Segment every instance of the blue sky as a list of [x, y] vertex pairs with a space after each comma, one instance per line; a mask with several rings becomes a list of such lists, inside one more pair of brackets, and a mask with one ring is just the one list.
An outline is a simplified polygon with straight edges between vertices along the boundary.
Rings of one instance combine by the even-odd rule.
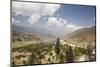
[[95, 11], [95, 6], [84, 6], [80, 5], [82, 6], [76, 5], [62, 5], [60, 9], [59, 8], [59, 12], [60, 16], [61, 16], [66, 19], [70, 21], [75, 24], [80, 25], [84, 27], [90, 26], [95, 24], [94, 18], [95, 20], [95, 15], [96, 9]]
[[21, 2], [14, 2], [16, 1], [12, 2], [12, 24], [17, 25], [24, 26], [28, 26], [33, 28], [34, 27], [47, 29], [52, 31], [61, 32], [71, 32], [78, 29], [86, 27], [94, 26], [95, 24], [95, 6], [85, 6], [75, 5], [55, 4], [37, 3]]

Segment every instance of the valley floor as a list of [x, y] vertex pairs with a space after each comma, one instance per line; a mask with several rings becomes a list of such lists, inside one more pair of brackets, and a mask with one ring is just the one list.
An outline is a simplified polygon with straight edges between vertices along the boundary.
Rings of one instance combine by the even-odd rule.
[[[94, 46], [90, 45], [89, 47], [88, 45], [84, 47], [85, 46], [81, 47], [83, 46], [77, 46], [75, 43], [75, 45], [70, 42], [69, 42], [62, 40], [59, 41], [59, 43], [58, 47], [56, 41], [50, 40], [44, 40], [42, 41], [29, 41], [17, 42], [13, 42], [12, 45], [13, 49], [12, 47], [12, 52], [11, 56], [12, 60], [12, 65], [29, 65], [33, 64], [31, 65], [38, 64], [44, 64], [59, 63], [75, 62], [90, 61], [95, 61], [95, 50]], [[90, 48], [92, 47], [94, 50], [88, 50], [87, 48], [91, 49]]]

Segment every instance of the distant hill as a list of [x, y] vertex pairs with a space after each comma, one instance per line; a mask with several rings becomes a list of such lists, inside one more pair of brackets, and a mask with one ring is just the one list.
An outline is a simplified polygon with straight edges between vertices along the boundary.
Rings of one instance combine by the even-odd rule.
[[87, 40], [92, 41], [90, 40], [94, 41], [95, 39], [95, 37], [96, 33], [95, 35], [96, 29], [95, 28], [97, 27], [93, 26], [92, 27], [86, 28], [82, 28], [75, 31], [71, 33], [66, 35], [65, 38], [66, 39], [74, 39], [85, 40], [89, 41]]
[[32, 27], [20, 26], [12, 25], [12, 29], [14, 32], [18, 32], [26, 34], [30, 34], [41, 37], [46, 38], [54, 38], [55, 37], [54, 32], [48, 30], [43, 28], [36, 27]]
[[40, 37], [36, 36], [32, 34], [29, 34], [20, 32], [12, 31], [12, 40], [13, 42], [18, 41], [27, 41], [36, 40], [40, 40]]

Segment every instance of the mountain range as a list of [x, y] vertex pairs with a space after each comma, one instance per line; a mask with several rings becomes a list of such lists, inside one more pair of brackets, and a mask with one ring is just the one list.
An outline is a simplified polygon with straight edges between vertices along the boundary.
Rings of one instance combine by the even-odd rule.
[[35, 27], [22, 26], [20, 26], [12, 25], [12, 31], [18, 32], [22, 33], [29, 34], [41, 37], [46, 38], [51, 38], [55, 37], [56, 33], [54, 32], [43, 28]]
[[[58, 34], [57, 32], [48, 30], [48, 29], [36, 27], [32, 27], [20, 26], [12, 25], [12, 30], [13, 32], [17, 32], [27, 34], [34, 35], [35, 37], [36, 39], [36, 37], [45, 38], [56, 38]], [[96, 26], [92, 26], [87, 28], [82, 28], [74, 31], [68, 34], [64, 34], [66, 35], [62, 38], [67, 39], [74, 39], [72, 38], [78, 39], [82, 39], [91, 40], [89, 39], [95, 40]], [[62, 31], [61, 33], [63, 33]], [[59, 35], [59, 37], [60, 37], [60, 36]]]
[[65, 35], [65, 39], [75, 39], [84, 40], [88, 40], [86, 41], [90, 40], [94, 41], [95, 40], [96, 30], [96, 26], [92, 26], [87, 28], [82, 28], [72, 32], [69, 34]]

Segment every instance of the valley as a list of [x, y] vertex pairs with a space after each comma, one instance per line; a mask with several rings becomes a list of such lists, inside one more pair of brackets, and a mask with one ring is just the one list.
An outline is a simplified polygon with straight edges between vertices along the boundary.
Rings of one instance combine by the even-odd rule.
[[11, 32], [10, 30], [11, 34], [11, 58], [10, 56], [11, 62], [11, 67], [15, 67], [26, 66], [35, 65], [54, 64], [68, 63], [87, 62], [91, 62], [96, 61], [96, 6], [94, 5], [85, 5], [69, 4], [47, 3], [40, 2], [36, 2], [18, 1], [14, 0], [10, 3], [12, 3], [11, 7]]
[[[76, 33], [80, 36], [77, 36], [72, 33], [71, 32], [71, 37], [66, 37], [59, 39], [61, 38], [52, 38], [40, 36], [36, 36], [35, 34], [24, 33], [20, 32], [17, 31], [16, 33], [15, 29], [13, 33], [12, 31], [13, 36], [12, 37], [12, 51], [11, 58], [13, 59], [12, 61], [12, 65], [29, 65], [46, 64], [63, 63], [81, 62], [88, 61], [95, 61], [96, 56], [94, 55], [96, 54], [95, 49], [96, 51], [95, 46], [96, 48], [95, 43], [95, 34], [91, 34], [89, 33], [87, 34], [85, 33], [86, 36], [82, 36], [84, 35], [83, 33], [79, 35], [79, 33]], [[87, 38], [87, 36], [89, 36], [92, 35], [91, 37], [92, 39], [88, 38], [90, 37]], [[74, 32], [75, 33], [78, 31]], [[65, 35], [68, 36], [70, 35]]]

